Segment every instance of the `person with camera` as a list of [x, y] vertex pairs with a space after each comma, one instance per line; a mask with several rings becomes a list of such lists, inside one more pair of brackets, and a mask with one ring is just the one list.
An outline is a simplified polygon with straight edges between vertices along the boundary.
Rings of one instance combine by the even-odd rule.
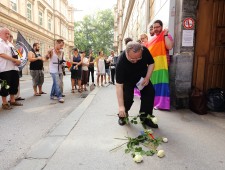
[[[28, 60], [30, 63], [30, 74], [32, 78], [33, 84], [34, 96], [41, 96], [41, 94], [46, 94], [46, 93], [42, 91], [42, 86], [44, 82], [43, 62], [43, 60], [44, 60], [39, 52], [40, 50], [40, 45], [39, 43], [35, 43], [34, 42], [32, 51], [29, 51], [28, 54]], [[38, 92], [37, 90], [38, 87]]]
[[55, 95], [60, 103], [64, 103], [64, 101], [62, 93], [62, 80], [61, 76], [63, 76], [62, 64], [59, 63], [63, 63], [63, 59], [62, 59], [63, 54], [64, 54], [62, 50], [64, 46], [64, 40], [62, 39], [57, 39], [55, 45], [54, 49], [49, 50], [46, 56], [46, 59], [49, 59], [49, 70], [52, 77], [53, 83], [50, 95], [50, 99], [55, 99]]
[[[10, 35], [10, 31], [9, 29], [4, 27], [5, 28], [0, 28], [0, 74], [0, 78], [1, 80], [5, 80], [10, 87], [7, 89], [4, 87], [1, 88], [0, 94], [2, 97], [2, 109], [7, 110], [9, 110], [13, 108], [10, 106], [22, 106], [22, 104], [15, 101], [15, 95], [16, 95], [18, 91], [19, 80], [18, 69], [19, 71], [18, 67], [21, 63], [21, 62], [16, 55], [14, 57], [11, 50], [9, 41], [8, 40]], [[7, 97], [9, 95], [10, 95], [10, 100], [8, 104]]]

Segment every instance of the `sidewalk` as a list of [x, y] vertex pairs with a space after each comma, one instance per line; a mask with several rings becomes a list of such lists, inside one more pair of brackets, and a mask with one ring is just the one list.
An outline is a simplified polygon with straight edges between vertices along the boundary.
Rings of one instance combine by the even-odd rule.
[[[158, 116], [159, 122], [159, 129], [154, 130], [154, 136], [164, 136], [168, 138], [169, 142], [160, 146], [160, 148], [165, 150], [166, 156], [161, 159], [155, 155], [150, 157], [144, 156], [144, 161], [140, 164], [134, 163], [130, 155], [124, 152], [125, 146], [113, 152], [109, 151], [125, 142], [113, 138], [123, 138], [126, 136], [136, 137], [143, 128], [139, 125], [133, 125], [119, 126], [117, 122], [118, 118], [115, 116], [118, 110], [115, 90], [115, 86], [111, 85], [107, 87], [97, 88], [89, 94], [79, 107], [75, 110], [57, 127], [44, 138], [35, 144], [22, 160], [14, 169], [19, 170], [106, 170], [121, 170], [138, 170], [136, 169], [147, 170], [151, 169], [158, 170], [164, 169], [171, 170], [200, 170], [213, 169], [220, 170], [225, 169], [225, 160], [224, 156], [225, 150], [224, 145], [225, 137], [224, 133], [225, 125], [225, 115], [221, 114], [214, 115], [210, 114], [202, 116], [197, 115], [187, 110], [180, 110], [168, 112], [164, 111], [154, 111], [154, 115]], [[131, 109], [130, 115], [134, 115], [138, 114], [140, 99], [135, 97], [135, 101]]]

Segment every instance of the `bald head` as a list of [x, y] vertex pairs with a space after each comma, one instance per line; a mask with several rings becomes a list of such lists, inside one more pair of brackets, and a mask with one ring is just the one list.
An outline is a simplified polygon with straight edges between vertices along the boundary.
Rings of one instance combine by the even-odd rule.
[[5, 41], [7, 41], [9, 39], [10, 35], [10, 30], [8, 28], [2, 27], [0, 29], [0, 38], [4, 40]]

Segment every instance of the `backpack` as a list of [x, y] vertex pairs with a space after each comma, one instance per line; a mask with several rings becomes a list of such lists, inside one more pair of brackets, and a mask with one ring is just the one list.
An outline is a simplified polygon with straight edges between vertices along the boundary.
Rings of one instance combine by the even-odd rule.
[[212, 89], [208, 89], [207, 94], [207, 106], [211, 111], [222, 112], [220, 111], [225, 111], [225, 94], [223, 89], [219, 88], [210, 88]]
[[190, 110], [197, 114], [202, 115], [207, 114], [207, 102], [205, 94], [199, 89], [195, 87], [193, 87], [191, 91], [190, 97], [189, 100], [189, 106]]

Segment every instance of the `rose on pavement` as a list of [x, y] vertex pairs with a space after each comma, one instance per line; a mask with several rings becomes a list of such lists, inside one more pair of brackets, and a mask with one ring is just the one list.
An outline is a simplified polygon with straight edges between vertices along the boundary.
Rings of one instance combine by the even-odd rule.
[[161, 158], [165, 156], [165, 154], [164, 150], [159, 150], [157, 154], [158, 157]]
[[162, 139], [164, 143], [167, 143], [168, 142], [168, 138], [163, 137], [165, 138]]
[[136, 163], [139, 163], [143, 161], [143, 157], [139, 154], [141, 153], [137, 154], [136, 153], [133, 159]]

